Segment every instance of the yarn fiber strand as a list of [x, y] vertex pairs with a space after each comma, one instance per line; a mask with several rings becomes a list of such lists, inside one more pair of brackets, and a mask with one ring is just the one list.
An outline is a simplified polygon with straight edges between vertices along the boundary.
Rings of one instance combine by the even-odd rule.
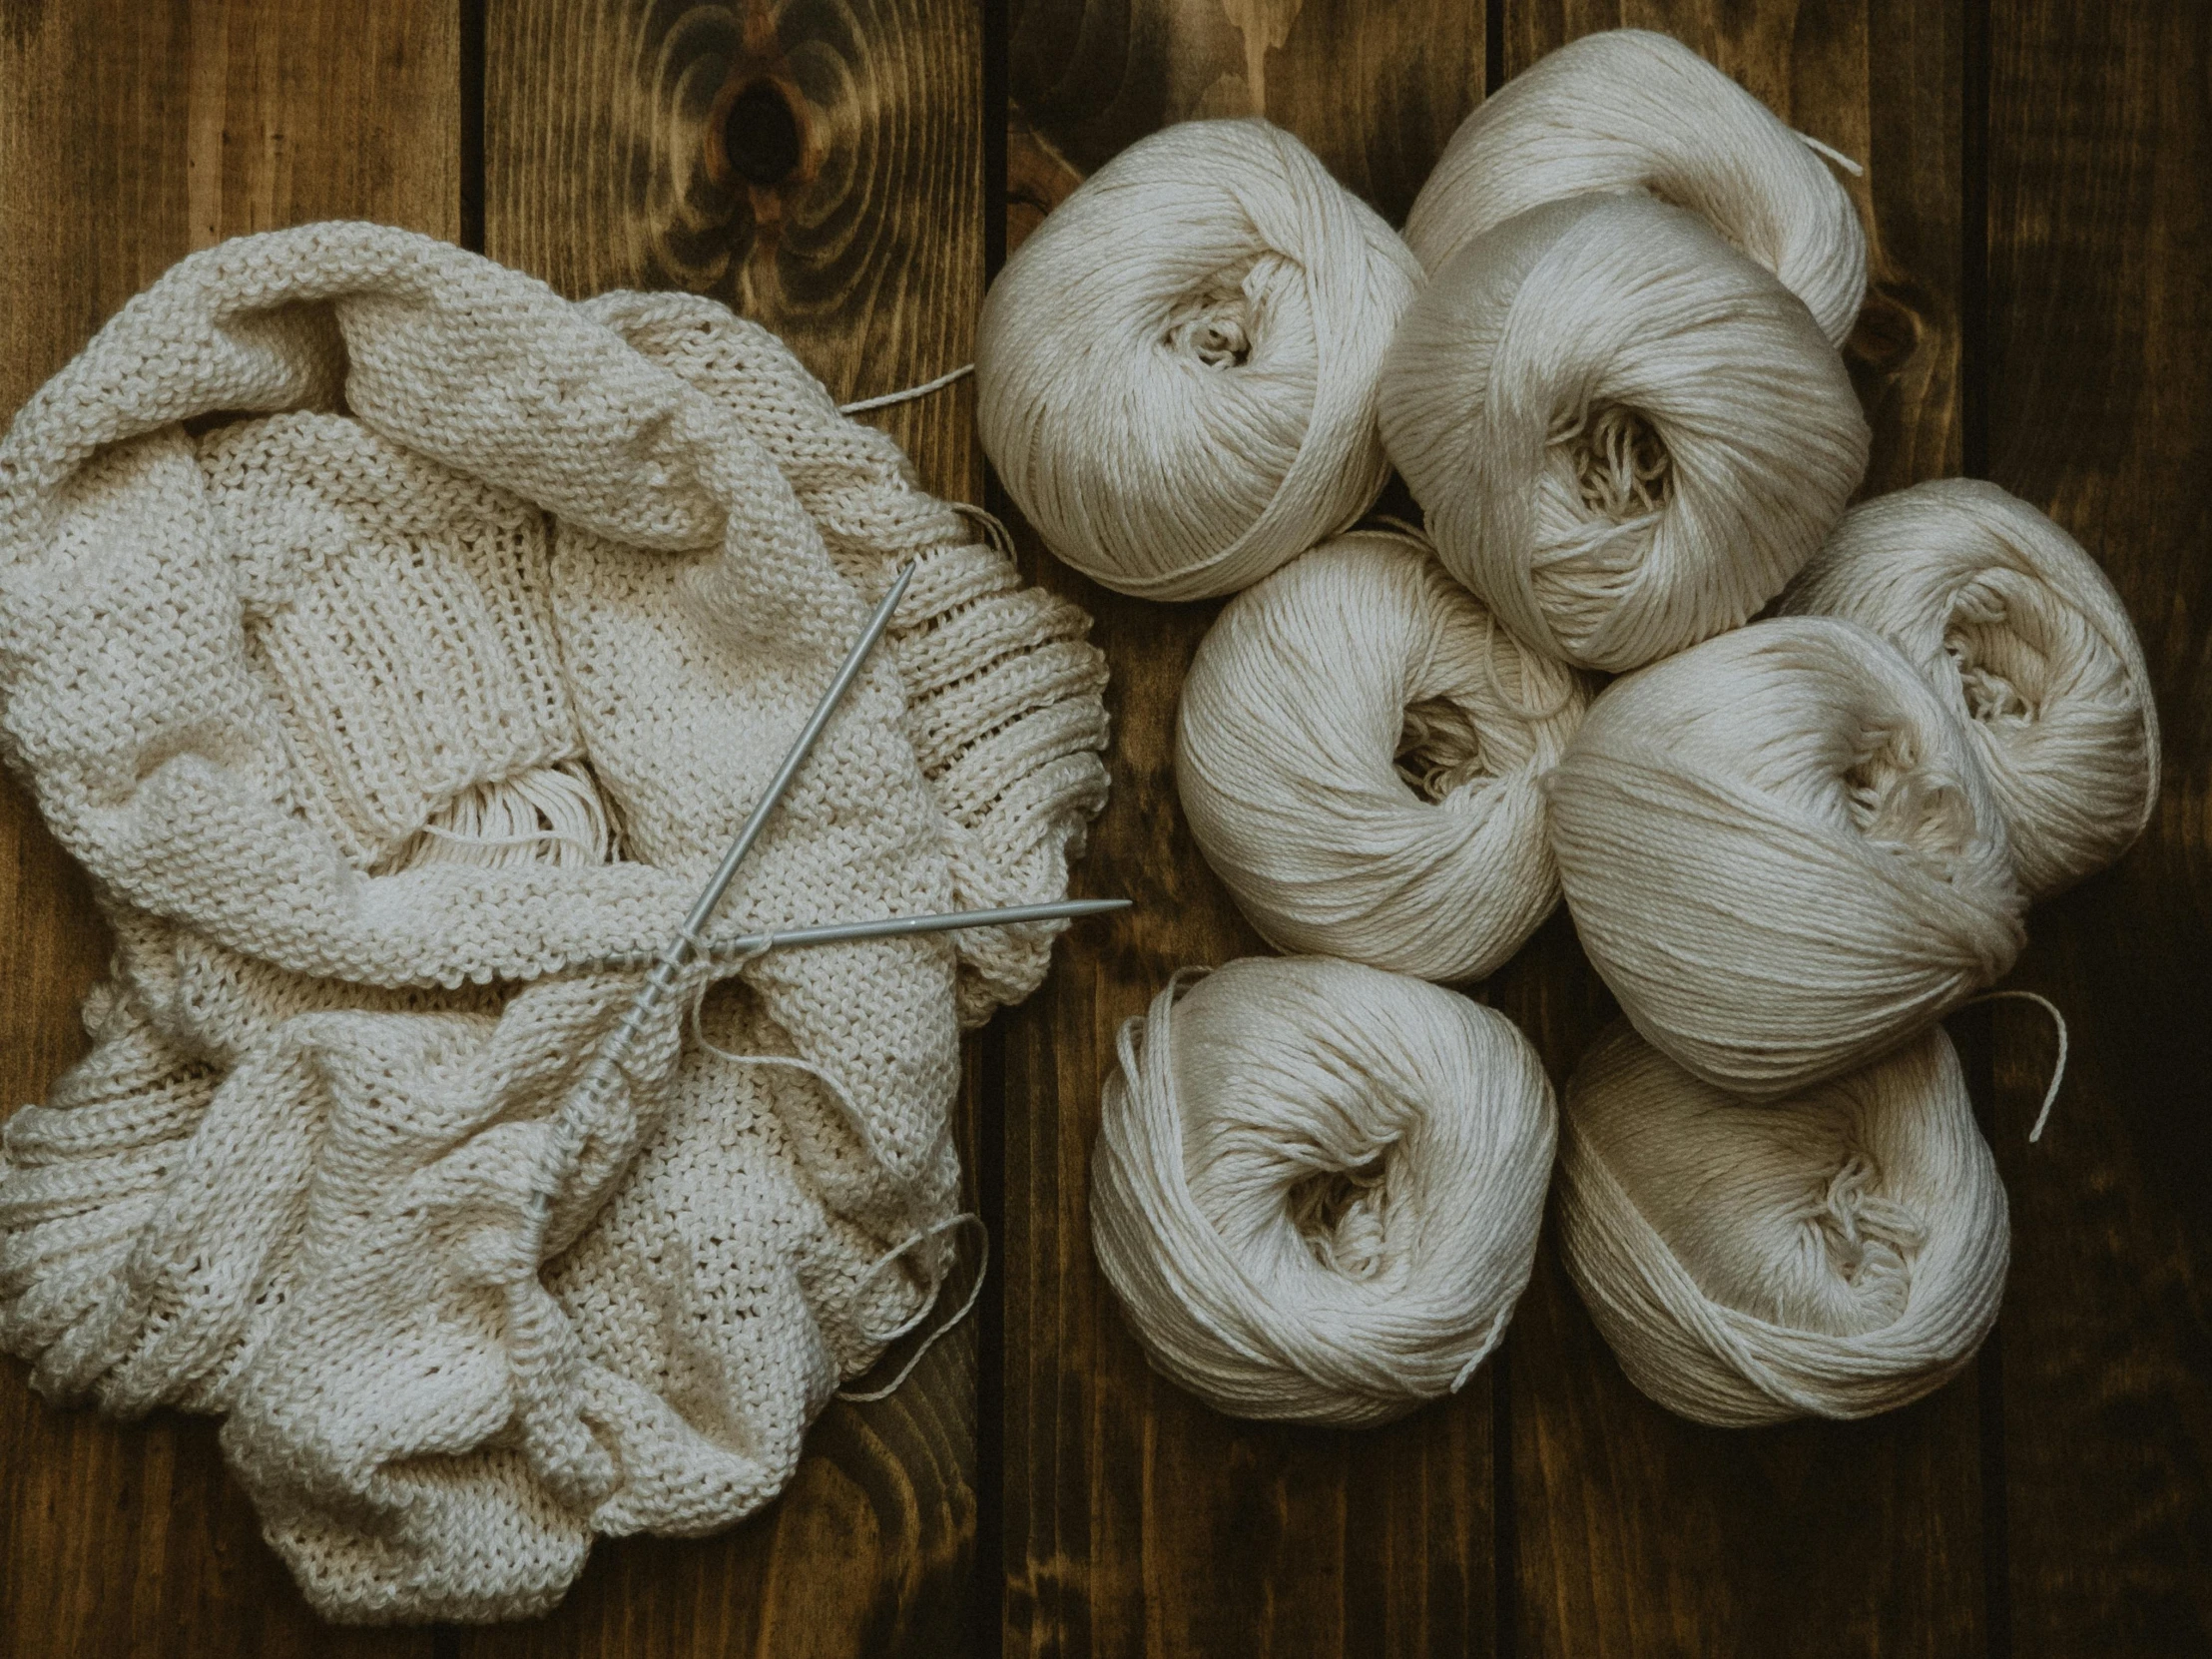
[[1871, 435], [1841, 359], [1798, 299], [1695, 216], [1638, 194], [1584, 197], [1534, 209], [1467, 243], [1408, 308], [1382, 372], [1382, 427], [1388, 453], [1427, 514], [1427, 529], [1444, 564], [1523, 641], [1570, 664], [1619, 673], [1741, 624], [1783, 589], [1832, 529], [1863, 473]]
[[1384, 221], [1343, 188], [1293, 135], [1255, 118], [1181, 123], [1133, 144], [1073, 192], [1013, 254], [987, 295], [977, 328], [978, 426], [985, 449], [1016, 502], [1058, 557], [1106, 586], [1142, 597], [1188, 600], [1237, 591], [1358, 518], [1380, 491], [1389, 470], [1376, 428], [1376, 383], [1383, 353], [1419, 278], [1419, 267]]
[[1528, 1278], [1557, 1129], [1551, 1089], [1532, 1048], [1504, 1016], [1422, 981], [1325, 957], [1240, 959], [1187, 986], [1181, 975], [1121, 1031], [1119, 1071], [1109, 1077], [1092, 1165], [1091, 1219], [1094, 1250], [1154, 1368], [1220, 1410], [1234, 1415], [1358, 1426], [1384, 1422], [1461, 1385], [1495, 1345]]
[[1562, 1260], [1629, 1380], [1665, 1407], [1704, 1423], [1735, 1427], [1805, 1416], [1859, 1418], [1907, 1404], [1939, 1386], [1970, 1361], [1998, 1315], [2010, 1239], [2005, 1199], [1990, 1152], [1975, 1126], [1956, 1054], [1941, 1028], [1933, 1028], [1879, 1061], [1772, 1105], [1747, 1104], [1689, 1075], [1622, 1023], [1593, 1045], [1566, 1087], [1558, 1207]]
[[1951, 479], [1922, 483], [1854, 507], [1782, 600], [1785, 613], [1834, 615], [1869, 626], [1900, 648], [1968, 732], [2004, 819], [2022, 884], [2031, 898], [2048, 896], [2115, 860], [2140, 834], [2156, 803], [2160, 761], [2159, 727], [2148, 672], [2133, 625], [2109, 580], [2081, 546], [2041, 512], [1989, 482]]
[[2023, 943], [2023, 907], [1999, 814], [1964, 732], [1895, 648], [1860, 626], [1821, 617], [1757, 622], [1616, 682], [1597, 699], [1549, 782], [1553, 842], [1567, 902], [1586, 952], [1640, 1033], [1696, 1076], [1741, 1095], [1770, 1100], [1878, 1057], [2004, 974]]
[[1549, 913], [1559, 896], [1540, 781], [1562, 754], [1589, 701], [1581, 676], [1523, 648], [1411, 538], [1361, 531], [1316, 548], [1231, 601], [1201, 644], [1183, 687], [1177, 722], [1177, 779], [1183, 810], [1201, 849], [1258, 930], [1281, 949], [1325, 952], [1383, 968], [1443, 981], [1481, 977], [1503, 963]]
[[1693, 51], [1665, 35], [1640, 29], [1589, 34], [1551, 53], [1481, 103], [1450, 139], [1409, 212], [1404, 239], [1429, 273], [1437, 273], [1474, 238], [1528, 209], [1570, 197], [1635, 189], [1694, 213], [1802, 299], [1828, 340], [1839, 345], [1854, 327], [1866, 286], [1865, 237], [1854, 203], [1823, 160], [1764, 105]]

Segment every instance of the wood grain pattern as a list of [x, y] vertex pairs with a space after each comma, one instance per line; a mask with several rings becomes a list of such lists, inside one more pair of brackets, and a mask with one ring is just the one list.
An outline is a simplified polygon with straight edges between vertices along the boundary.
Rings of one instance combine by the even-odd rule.
[[[1984, 1651], [1978, 1399], [1971, 1376], [1911, 1408], [1861, 1424], [1809, 1423], [1739, 1433], [1710, 1430], [1667, 1414], [1628, 1384], [1574, 1295], [1547, 1236], [1539, 1274], [1507, 1340], [1518, 1653], [1572, 1656], [1811, 1652], [1924, 1654], [1938, 1659]], [[1957, 469], [1960, 452], [1960, 42], [1956, 8], [1875, 0], [1815, 0], [1750, 8], [1698, 0], [1504, 0], [1508, 74], [1592, 28], [1658, 28], [1692, 45], [1799, 129], [1868, 164], [1866, 181], [1849, 181], [1869, 231], [1871, 300], [1846, 350], [1876, 433], [1867, 494]], [[1568, 938], [1513, 962], [1492, 985], [1492, 999], [1529, 1029], [1562, 1079], [1610, 1003]]]
[[1346, 185], [1399, 224], [1441, 146], [1479, 98], [1484, 82], [1484, 17], [1481, 8], [1429, 0], [1383, 8], [1353, 0], [1132, 0], [1115, 6], [1068, 0], [1032, 0], [1013, 9], [1008, 49], [1010, 94], [1021, 139], [1041, 142], [1064, 163], [1066, 189], [1138, 138], [1172, 121], [1261, 113], [1298, 134]]
[[[365, 8], [324, 0], [93, 0], [79, 5], [10, 5], [0, 17], [0, 405], [11, 412], [128, 298], [184, 254], [230, 235], [329, 216], [375, 217], [451, 237], [458, 228], [457, 30], [450, 6], [404, 3]], [[0, 1378], [0, 1652], [41, 1657], [326, 1652], [428, 1655], [429, 1634], [333, 1633], [317, 1624], [261, 1538], [251, 1508], [223, 1469], [212, 1420], [162, 1413], [138, 1425], [53, 1409], [28, 1393], [21, 1365], [8, 1361]], [[83, 875], [55, 846], [13, 783], [0, 794], [0, 942], [9, 994], [0, 1000], [0, 1072], [8, 1105], [35, 1098], [85, 1047], [75, 1008], [108, 948]]]
[[[958, 0], [805, 0], [731, 7], [646, 0], [513, 0], [490, 11], [485, 47], [485, 252], [579, 296], [616, 287], [676, 287], [709, 293], [780, 332], [836, 396], [851, 400], [918, 383], [971, 359], [973, 319], [982, 288], [980, 18]], [[457, 1633], [456, 1652], [467, 1655], [701, 1651], [776, 1654], [941, 1654], [965, 1638], [976, 1527], [976, 1327], [970, 1320], [935, 1346], [893, 1397], [868, 1404], [833, 1403], [811, 1431], [800, 1475], [765, 1514], [713, 1540], [602, 1542], [582, 1584], [539, 1626]], [[969, 384], [869, 415], [904, 444], [927, 487], [958, 500], [980, 496]], [[970, 1042], [963, 1124], [967, 1168], [973, 1172], [980, 1055]], [[775, 122], [788, 118], [788, 173], [752, 178], [777, 166]]]
[[[1187, 663], [1218, 605], [1152, 605], [1111, 594], [1059, 567], [1024, 533], [1032, 573], [1090, 608], [1113, 670], [1114, 796], [1092, 838], [1085, 883], [1136, 899], [1135, 917], [1062, 961], [1043, 991], [1010, 1021], [1005, 1064], [1005, 1652], [1062, 1655], [1488, 1653], [1495, 1627], [1489, 1370], [1480, 1371], [1459, 1396], [1382, 1430], [1358, 1434], [1237, 1422], [1214, 1413], [1150, 1373], [1092, 1259], [1086, 1199], [1100, 1088], [1120, 1021], [1141, 1011], [1172, 970], [1263, 950], [1197, 852], [1176, 807], [1172, 760], [1173, 709]], [[1299, 135], [1356, 191], [1396, 218], [1482, 87], [1483, 17], [1468, 6], [1150, 0], [1124, 7], [1032, 0], [1013, 9], [1009, 46], [1008, 241], [1017, 239], [1084, 175], [1143, 133], [1180, 118], [1262, 112]]]
[[1999, 1155], [2016, 1216], [2014, 1270], [2001, 1329], [2010, 1597], [2017, 1655], [2161, 1655], [2212, 1651], [2212, 1205], [2202, 1176], [2212, 1158], [2212, 520], [2202, 483], [2212, 462], [2212, 297], [2203, 273], [2212, 242], [2211, 12], [2180, 2], [2089, 8], [2045, 0], [1993, 0], [1989, 17], [1988, 437], [1990, 475], [2065, 523], [2105, 565], [2137, 623], [2157, 686], [2167, 746], [2164, 803], [2144, 841], [2114, 869], [2035, 912], [2017, 980], [2055, 997], [2073, 1025], [2073, 1056], [2058, 1112], [2042, 1144], [2024, 1145], [2050, 1049], [2038, 1015], [2004, 1011], [2018, 1048], [1999, 1060]]
[[[1022, 538], [1027, 571], [1092, 609], [1114, 670], [1115, 792], [1081, 880], [1141, 908], [1076, 940], [1037, 1000], [969, 1044], [963, 1125], [969, 1168], [989, 1171], [1003, 1322], [983, 1349], [1003, 1413], [977, 1428], [978, 1330], [964, 1326], [885, 1403], [830, 1408], [786, 1496], [724, 1538], [609, 1543], [554, 1616], [504, 1630], [329, 1631], [307, 1613], [222, 1466], [211, 1422], [163, 1413], [137, 1425], [48, 1408], [0, 1366], [0, 1654], [50, 1656], [942, 1654], [999, 1642], [1010, 1655], [1999, 1655], [2149, 1659], [2212, 1650], [2212, 12], [2190, 0], [2101, 7], [2051, 0], [1008, 0], [1005, 12], [952, 0], [0, 0], [0, 390], [10, 410], [176, 257], [228, 235], [320, 217], [369, 216], [455, 237], [480, 199], [486, 250], [573, 292], [669, 284], [713, 293], [783, 332], [840, 397], [902, 387], [969, 359], [991, 202], [1012, 245], [1108, 156], [1173, 119], [1264, 110], [1394, 222], [1485, 81], [1592, 27], [1658, 26], [1695, 45], [1801, 128], [1864, 162], [1874, 288], [1847, 353], [1878, 433], [1868, 490], [1980, 468], [2070, 526], [2108, 568], [2144, 635], [2168, 738], [2164, 799], [2150, 834], [2116, 869], [2037, 909], [2014, 981], [2056, 997], [2073, 1023], [2069, 1082], [2043, 1144], [2023, 1142], [2054, 1048], [2039, 1014], [2005, 1005], [1961, 1022], [2013, 1205], [2015, 1267], [1995, 1346], [1974, 1375], [1888, 1418], [1725, 1434], [1669, 1418], [1626, 1384], [1546, 1246], [1506, 1346], [1457, 1398], [1368, 1435], [1266, 1427], [1219, 1418], [1149, 1373], [1090, 1257], [1089, 1152], [1115, 1032], [1175, 967], [1262, 949], [1195, 851], [1173, 796], [1171, 718], [1185, 666], [1218, 607], [1143, 605], [1091, 587]], [[74, 1008], [107, 948], [85, 884], [13, 786], [0, 786], [0, 1073], [10, 1102], [33, 1098], [84, 1048]], [[1614, 1009], [1559, 915], [1481, 993], [1523, 1024], [1558, 1081]], [[970, 388], [879, 413], [939, 493], [979, 498]], [[1008, 108], [985, 106], [986, 56], [1003, 61]]]
[[[969, 361], [983, 273], [980, 15], [956, 0], [756, 0], [734, 6], [657, 0], [510, 0], [491, 9], [486, 46], [486, 252], [579, 296], [619, 287], [677, 287], [710, 294], [777, 330], [840, 400], [854, 400], [916, 384]], [[932, 491], [973, 501], [981, 483], [969, 385], [868, 416], [900, 439]], [[795, 126], [799, 158], [790, 176], [762, 185], [736, 171], [726, 133], [732, 105], [751, 88], [782, 102]]]

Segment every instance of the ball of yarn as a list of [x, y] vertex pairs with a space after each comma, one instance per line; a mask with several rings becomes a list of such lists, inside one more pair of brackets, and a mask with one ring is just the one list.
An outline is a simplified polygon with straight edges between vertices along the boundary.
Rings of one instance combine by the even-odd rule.
[[1614, 194], [1541, 206], [1490, 231], [1457, 254], [1409, 307], [1383, 370], [1382, 422], [1386, 448], [1423, 508], [1440, 558], [1524, 640], [1572, 664], [1615, 672], [1635, 667], [1742, 623], [1782, 589], [1833, 527], [1864, 470], [1870, 434], [1841, 359], [1790, 292], [1693, 215], [1643, 196]]
[[1376, 429], [1376, 383], [1382, 355], [1419, 278], [1419, 267], [1386, 223], [1352, 195], [1293, 136], [1259, 119], [1181, 123], [1133, 144], [1073, 193], [1010, 258], [983, 304], [976, 345], [979, 430], [986, 450], [1014, 499], [1057, 556], [1108, 587], [1148, 598], [1189, 599], [1235, 592], [1356, 519], [1378, 494], [1388, 472]]
[[1968, 1362], [1996, 1319], [2009, 1255], [2006, 1201], [1990, 1151], [1975, 1127], [1955, 1051], [1936, 1027], [1882, 1059], [1771, 1106], [1747, 1103], [1692, 1077], [1622, 1024], [1600, 1039], [1568, 1082], [1560, 1159], [1559, 1242], [1566, 1267], [1630, 1382], [1663, 1406], [1704, 1423], [1737, 1427], [1808, 1415], [1855, 1419], [1900, 1406], [1936, 1389]]
[[2047, 896], [2115, 860], [2140, 833], [2156, 802], [2160, 739], [2149, 676], [2134, 629], [2109, 580], [2076, 541], [2040, 512], [1992, 484], [1954, 478], [1917, 485], [1854, 507], [1785, 596], [1781, 610], [1844, 617], [1884, 634], [1916, 666], [1967, 730], [2005, 822], [2021, 883], [2031, 897]]
[[1855, 206], [1824, 162], [1769, 109], [1693, 51], [1666, 36], [1637, 29], [1587, 35], [1540, 60], [1479, 106], [1451, 138], [1410, 211], [1404, 240], [1432, 274], [1477, 236], [1530, 208], [1577, 195], [1638, 189], [1697, 214], [1801, 298], [1828, 339], [1839, 344], [1853, 328], [1866, 288], [1866, 241]]
[[1241, 959], [1186, 987], [1181, 975], [1121, 1031], [1119, 1072], [1108, 1080], [1092, 1169], [1091, 1222], [1095, 1252], [1154, 1368], [1217, 1408], [1233, 1415], [1351, 1425], [1382, 1423], [1461, 1385], [1496, 1343], [1528, 1278], [1557, 1133], [1552, 1091], [1531, 1046], [1503, 1015], [1426, 982], [1329, 958]]
[[1522, 648], [1411, 539], [1355, 532], [1304, 555], [1232, 601], [1203, 641], [1183, 686], [1178, 723], [1177, 778], [1185, 816], [1202, 850], [1258, 930], [1279, 948], [1323, 952], [1429, 979], [1478, 978], [1503, 963], [1551, 910], [1559, 894], [1540, 784], [1579, 723], [1589, 697], [1579, 676]]
[[1614, 683], [1595, 702], [1546, 787], [1563, 889], [1585, 950], [1640, 1032], [1695, 1075], [1743, 1095], [1769, 1099], [1876, 1058], [2003, 974], [2023, 944], [2023, 908], [2001, 820], [1965, 733], [1896, 649], [1860, 626], [1822, 617], [1758, 622]]

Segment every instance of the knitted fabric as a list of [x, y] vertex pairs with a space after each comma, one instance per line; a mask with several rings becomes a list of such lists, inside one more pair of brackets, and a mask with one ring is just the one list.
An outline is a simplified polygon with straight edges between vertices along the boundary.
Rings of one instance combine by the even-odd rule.
[[[91, 872], [118, 949], [85, 1011], [95, 1046], [0, 1142], [0, 1337], [50, 1397], [225, 1412], [224, 1449], [312, 1604], [339, 1620], [511, 1619], [557, 1601], [599, 1533], [712, 1531], [756, 1510], [790, 1478], [806, 1422], [928, 1307], [951, 1264], [957, 1028], [1034, 989], [1050, 952], [1049, 926], [817, 947], [698, 969], [630, 1051], [623, 1090], [566, 1153], [552, 1123], [639, 980], [593, 961], [665, 945], [897, 567], [921, 561], [892, 629], [754, 849], [712, 932], [1057, 897], [1104, 791], [1103, 667], [1080, 611], [1033, 589], [915, 481], [895, 444], [848, 421], [774, 335], [699, 297], [614, 293], [579, 305], [484, 260], [403, 232], [339, 223], [238, 240], [187, 260], [131, 304], [21, 412], [0, 453], [0, 743], [60, 840]], [[711, 1042], [762, 1059], [736, 1066], [689, 1040], [688, 1007]]]

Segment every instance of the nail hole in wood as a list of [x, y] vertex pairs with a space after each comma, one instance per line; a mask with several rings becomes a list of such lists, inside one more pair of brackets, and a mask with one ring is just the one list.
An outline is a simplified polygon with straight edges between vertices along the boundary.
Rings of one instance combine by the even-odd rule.
[[723, 122], [723, 152], [732, 171], [754, 187], [769, 187], [781, 183], [797, 169], [801, 159], [801, 141], [797, 119], [783, 92], [771, 81], [759, 80], [745, 87], [730, 103]]

